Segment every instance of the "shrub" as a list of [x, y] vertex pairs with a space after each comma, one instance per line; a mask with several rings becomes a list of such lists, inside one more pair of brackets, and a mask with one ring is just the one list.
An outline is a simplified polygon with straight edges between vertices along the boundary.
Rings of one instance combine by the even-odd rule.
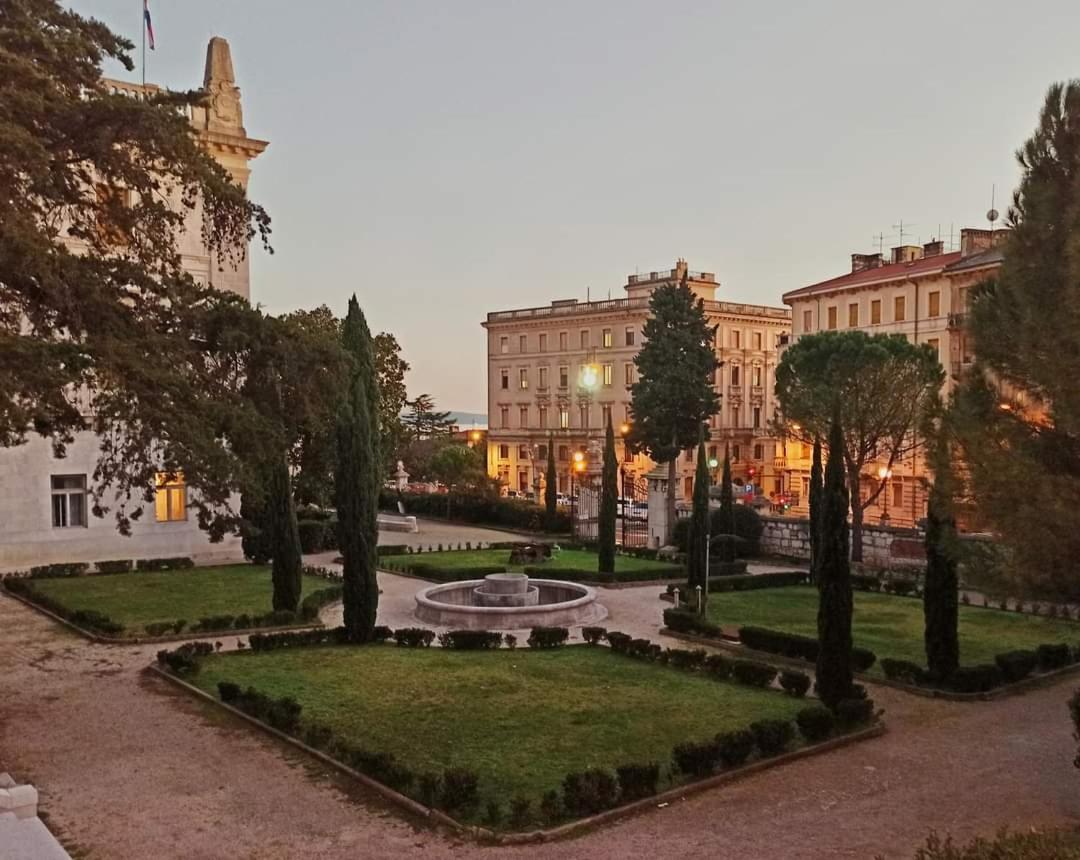
[[805, 696], [810, 687], [811, 681], [808, 675], [802, 672], [789, 670], [785, 670], [780, 673], [780, 684], [784, 691], [795, 697], [801, 698]]
[[[680, 669], [695, 670], [703, 666], [707, 655], [703, 649], [687, 650], [689, 649], [667, 649], [667, 661], [670, 666]], [[648, 645], [647, 640], [634, 640], [634, 642], [644, 641]]]
[[213, 653], [214, 647], [210, 642], [199, 641], [186, 643], [173, 650], [161, 650], [157, 652], [157, 663], [178, 675], [194, 675], [199, 669], [198, 658]]
[[881, 591], [883, 583], [879, 577], [873, 575], [859, 574], [851, 574], [851, 580], [852, 588], [856, 590], [869, 591], [877, 592]]
[[1072, 661], [1072, 656], [1069, 644], [1042, 644], [1037, 647], [1036, 654], [1040, 670], [1047, 671], [1068, 666]]
[[70, 562], [66, 563], [55, 563], [30, 567], [30, 576], [37, 578], [51, 578], [77, 576], [85, 575], [89, 568], [89, 564], [81, 562]]
[[284, 648], [310, 646], [328, 644], [339, 644], [345, 642], [344, 627], [336, 628], [320, 628], [296, 631], [287, 631], [272, 633], [252, 633], [249, 637], [249, 645], [253, 651], [266, 651]]
[[306, 554], [318, 553], [330, 549], [336, 549], [336, 522], [301, 519], [297, 522], [299, 536], [302, 552]]
[[884, 675], [888, 679], [910, 684], [920, 684], [926, 676], [926, 670], [918, 664], [910, 661], [888, 658], [882, 658], [881, 665]]
[[233, 628], [235, 619], [234, 615], [219, 615], [217, 616], [209, 616], [201, 618], [192, 628], [193, 631], [200, 631], [209, 632], [227, 630]]
[[1039, 832], [1010, 833], [1003, 829], [992, 839], [978, 837], [965, 846], [956, 845], [950, 836], [942, 840], [937, 833], [931, 832], [926, 841], [925, 846], [918, 849], [915, 855], [916, 860], [1065, 860], [1080, 857], [1080, 838], [1074, 830]]
[[383, 643], [389, 639], [393, 638], [394, 632], [390, 627], [383, 625], [378, 625], [373, 628], [372, 635], [372, 641], [376, 643]]
[[567, 774], [563, 781], [563, 803], [566, 810], [573, 816], [580, 816], [592, 815], [610, 808], [617, 804], [619, 792], [618, 783], [615, 776], [604, 769], [595, 768], [578, 773]]
[[517, 645], [517, 636], [510, 633], [506, 633], [503, 637], [503, 641], [508, 649], [512, 650], [516, 649]]
[[918, 587], [918, 583], [914, 581], [906, 579], [890, 579], [884, 585], [885, 591], [899, 596], [907, 596], [915, 592]]
[[510, 822], [513, 827], [522, 828], [530, 822], [531, 818], [531, 802], [528, 798], [516, 797], [510, 801]]
[[147, 634], [152, 637], [157, 637], [164, 636], [172, 630], [173, 626], [173, 622], [153, 622], [145, 625], [144, 628]]
[[173, 625], [173, 633], [178, 634], [184, 629], [188, 622], [184, 619], [178, 619]]
[[218, 686], [219, 696], [224, 703], [231, 703], [235, 701], [239, 698], [242, 689], [235, 683], [224, 681], [219, 681]]
[[498, 802], [493, 800], [489, 800], [486, 806], [486, 810], [484, 820], [490, 827], [496, 827], [501, 823], [503, 816], [503, 810], [502, 805]]
[[850, 698], [840, 700], [836, 706], [835, 713], [838, 723], [845, 728], [850, 728], [867, 723], [873, 718], [874, 710], [874, 704], [872, 700], [865, 698]]
[[451, 630], [438, 635], [439, 644], [444, 648], [459, 650], [474, 650], [497, 649], [501, 646], [503, 637], [501, 633], [496, 631], [476, 630]]
[[735, 767], [744, 763], [753, 751], [755, 743], [755, 736], [749, 729], [742, 729], [718, 734], [715, 739], [718, 757], [725, 767]]
[[834, 728], [836, 720], [833, 713], [826, 707], [822, 705], [812, 705], [799, 711], [796, 716], [796, 722], [800, 731], [807, 741], [813, 743], [823, 740], [831, 734]]
[[[739, 557], [754, 557], [760, 553], [760, 541], [764, 528], [761, 518], [755, 509], [746, 505], [737, 504], [733, 506], [734, 526], [734, 534], [741, 539], [736, 545]], [[681, 553], [688, 552], [689, 518], [677, 520], [671, 540]], [[732, 523], [723, 519], [719, 510], [714, 510], [711, 515], [710, 525], [711, 535], [732, 534]]]
[[996, 655], [995, 662], [1002, 674], [1005, 681], [1009, 683], [1018, 681], [1026, 677], [1033, 671], [1040, 662], [1036, 652], [1025, 650], [1015, 650]]
[[758, 749], [763, 757], [771, 757], [784, 751], [795, 735], [795, 729], [791, 721], [775, 719], [766, 719], [751, 723], [749, 728], [753, 735]]
[[115, 636], [122, 634], [125, 629], [123, 625], [110, 619], [106, 614], [93, 610], [75, 610], [67, 617], [75, 624], [106, 635]]
[[[817, 660], [819, 644], [816, 638], [751, 626], [739, 628], [739, 640], [749, 648], [813, 662]], [[867, 649], [855, 647], [852, 650], [852, 666], [855, 671], [865, 672], [877, 661], [876, 655]]]
[[461, 768], [451, 768], [444, 771], [440, 796], [441, 805], [447, 810], [455, 810], [468, 808], [474, 806], [478, 798], [478, 777], [474, 772]]
[[114, 574], [131, 572], [133, 568], [133, 562], [129, 559], [124, 560], [112, 560], [100, 561], [95, 563], [95, 569], [98, 573], [105, 574]]
[[540, 811], [544, 820], [549, 823], [553, 823], [559, 820], [563, 813], [563, 804], [558, 792], [554, 790], [549, 790], [542, 795], [540, 806]]
[[675, 745], [672, 754], [675, 767], [684, 774], [696, 777], [703, 777], [712, 773], [716, 766], [720, 755], [718, 743], [714, 740], [702, 742], [685, 742]]
[[587, 644], [596, 645], [606, 637], [606, 628], [595, 626], [587, 626], [582, 628], [582, 637]]
[[541, 627], [533, 627], [526, 643], [531, 648], [542, 649], [562, 647], [569, 637], [569, 630], [564, 627]]
[[703, 668], [706, 673], [720, 680], [726, 680], [731, 677], [732, 671], [732, 661], [728, 658], [719, 654], [709, 654], [705, 659]]
[[440, 775], [431, 773], [423, 773], [418, 778], [418, 798], [422, 804], [430, 808], [435, 807], [439, 801], [442, 784], [442, 779]]
[[304, 597], [300, 604], [299, 615], [304, 621], [312, 621], [317, 620], [322, 607], [341, 600], [343, 593], [343, 585], [334, 585], [326, 588], [315, 590]]
[[651, 796], [656, 794], [660, 768], [656, 763], [648, 764], [628, 764], [615, 767], [619, 785], [620, 799], [624, 802], [630, 802]]
[[732, 667], [732, 673], [735, 680], [745, 685], [763, 688], [768, 687], [777, 675], [777, 669], [771, 665], [749, 660], [736, 660]]
[[682, 609], [669, 608], [663, 611], [664, 626], [673, 631], [696, 634], [714, 638], [721, 638], [721, 628], [693, 612]]
[[494, 525], [529, 531], [569, 532], [571, 525], [568, 511], [559, 510], [549, 523], [544, 507], [524, 500], [501, 498], [494, 495], [471, 493], [432, 494], [416, 493], [384, 493], [380, 497], [380, 509], [397, 511], [397, 500], [402, 501], [408, 514], [436, 518], [447, 518], [448, 510], [451, 518], [461, 521]]
[[143, 559], [137, 560], [135, 565], [136, 570], [145, 572], [184, 569], [195, 567], [192, 559], [188, 557], [167, 557], [169, 558], [147, 559]]
[[424, 628], [414, 628], [400, 628], [394, 631], [393, 637], [396, 644], [400, 647], [429, 647], [435, 638], [435, 632]]
[[957, 692], [966, 693], [977, 693], [986, 692], [1002, 685], [1004, 681], [1004, 677], [997, 665], [989, 664], [983, 664], [967, 667], [960, 667], [955, 670], [948, 680], [950, 687]]
[[272, 727], [284, 732], [291, 734], [295, 732], [298, 726], [302, 707], [296, 700], [290, 697], [283, 697], [271, 701], [266, 713], [266, 720]]
[[607, 640], [612, 651], [625, 654], [628, 653], [630, 643], [632, 639], [631, 635], [616, 631], [606, 633]]

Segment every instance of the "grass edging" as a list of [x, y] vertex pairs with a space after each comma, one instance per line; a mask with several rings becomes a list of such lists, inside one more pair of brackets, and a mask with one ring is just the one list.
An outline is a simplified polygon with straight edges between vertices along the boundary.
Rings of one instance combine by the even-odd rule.
[[[984, 702], [1021, 694], [1033, 689], [1051, 685], [1059, 679], [1080, 671], [1080, 663], [1073, 664], [1006, 684], [986, 692], [965, 693], [909, 684], [879, 676], [855, 672], [854, 677], [864, 683], [887, 687], [922, 697], [957, 702]], [[765, 660], [801, 669], [815, 669], [815, 664], [805, 660], [753, 649], [739, 643], [728, 640], [684, 633], [663, 627], [659, 633], [684, 641], [712, 646], [731, 653], [755, 659]]]
[[145, 636], [115, 637], [99, 634], [82, 627], [35, 602], [26, 596], [3, 588], [0, 593], [12, 598], [57, 622], [96, 644], [121, 645], [140, 645], [188, 641], [194, 639], [203, 639], [210, 636], [248, 636], [255, 633], [293, 632], [321, 628], [325, 626], [322, 622], [294, 625], [237, 629], [227, 629], [216, 631], [195, 631], [158, 637]]
[[422, 818], [439, 823], [457, 832], [484, 841], [502, 845], [523, 844], [556, 840], [656, 807], [781, 765], [884, 735], [888, 727], [882, 722], [786, 753], [758, 760], [746, 765], [672, 788], [658, 794], [615, 807], [596, 814], [550, 828], [510, 833], [498, 833], [478, 825], [466, 825], [437, 809], [430, 808], [307, 744], [298, 738], [281, 731], [234, 707], [155, 664], [149, 664], [145, 670], [162, 677], [187, 692], [228, 712], [253, 725], [264, 732], [301, 750], [380, 794], [385, 799]]

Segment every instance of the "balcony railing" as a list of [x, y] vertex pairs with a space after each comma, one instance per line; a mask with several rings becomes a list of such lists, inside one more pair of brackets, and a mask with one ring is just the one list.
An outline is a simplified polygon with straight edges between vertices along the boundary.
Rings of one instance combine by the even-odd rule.
[[956, 330], [964, 328], [966, 321], [967, 314], [964, 312], [953, 312], [948, 315], [948, 328], [952, 330]]

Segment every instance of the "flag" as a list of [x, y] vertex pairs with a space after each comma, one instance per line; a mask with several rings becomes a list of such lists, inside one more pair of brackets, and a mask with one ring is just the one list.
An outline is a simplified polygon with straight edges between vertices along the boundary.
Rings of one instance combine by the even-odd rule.
[[148, 0], [143, 0], [144, 4], [144, 16], [147, 39], [149, 48], [153, 51], [155, 48], [155, 41], [150, 12], [148, 6]]

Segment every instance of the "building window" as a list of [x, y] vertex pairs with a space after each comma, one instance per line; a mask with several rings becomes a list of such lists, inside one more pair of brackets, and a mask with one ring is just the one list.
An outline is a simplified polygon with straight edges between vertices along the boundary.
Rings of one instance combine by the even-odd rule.
[[519, 388], [522, 390], [527, 390], [529, 386], [528, 381], [528, 368], [519, 368]]
[[568, 347], [568, 333], [564, 331], [559, 333], [559, 347], [561, 351], [566, 351]]
[[539, 424], [540, 429], [547, 429], [547, 413], [548, 411], [546, 406], [538, 406]]
[[753, 332], [753, 348], [756, 350], [762, 350], [762, 334], [759, 332]]
[[731, 450], [731, 458], [734, 463], [740, 461], [741, 457], [740, 444], [733, 444]]
[[559, 414], [559, 425], [560, 429], [569, 429], [569, 410], [565, 407], [560, 407]]
[[498, 455], [500, 460], [509, 460], [509, 444], [499, 444], [499, 453]]
[[730, 384], [733, 386], [740, 386], [740, 365], [732, 365], [730, 372]]
[[559, 387], [564, 389], [568, 387], [568, 366], [559, 366]]
[[558, 460], [562, 462], [568, 461], [568, 446], [564, 445], [560, 445], [558, 448]]
[[519, 461], [529, 460], [529, 448], [527, 444], [519, 444], [517, 455]]
[[903, 504], [903, 483], [899, 481], [893, 483], [892, 488], [892, 504], [899, 509]]
[[717, 460], [717, 450], [718, 450], [716, 445], [711, 445], [708, 449], [708, 456], [710, 460]]
[[762, 367], [759, 365], [755, 365], [752, 371], [753, 377], [752, 385], [759, 388], [762, 384]]
[[763, 455], [764, 447], [762, 443], [758, 443], [754, 445], [754, 459], [759, 461], [763, 459]]
[[969, 290], [967, 287], [963, 287], [958, 290], [958, 299], [959, 309], [961, 312], [965, 312], [969, 310]]
[[828, 329], [833, 330], [837, 328], [837, 306], [830, 306], [827, 310], [827, 325]]
[[730, 344], [732, 348], [741, 348], [741, 332], [738, 330], [732, 330], [730, 334]]
[[547, 381], [548, 367], [540, 367], [538, 370], [538, 385], [539, 389], [544, 390], [547, 388], [548, 380]]
[[502, 428], [509, 428], [509, 407], [502, 406], [504, 407], [500, 407], [500, 419]]
[[936, 317], [940, 316], [940, 291], [933, 291], [928, 294], [928, 315], [931, 317]]
[[527, 335], [521, 334], [519, 337], [519, 353], [525, 353], [528, 351], [527, 340]]
[[603, 384], [606, 388], [612, 386], [613, 382], [613, 364], [603, 364]]
[[688, 476], [684, 478], [683, 497], [686, 499], [690, 499], [693, 494], [693, 476]]
[[881, 302], [879, 299], [871, 300], [871, 324], [881, 324]]
[[613, 345], [613, 339], [612, 330], [608, 328], [602, 329], [602, 344], [604, 348], [611, 348]]
[[547, 333], [542, 333], [538, 335], [538, 346], [539, 352], [543, 353], [547, 351]]
[[687, 463], [694, 463], [694, 449], [690, 448], [685, 450], [685, 459]]
[[86, 508], [86, 475], [55, 475], [51, 476], [52, 526], [58, 528], [87, 527]]
[[587, 349], [589, 346], [589, 330], [580, 330], [580, 345], [579, 343], [581, 349]]
[[961, 358], [962, 364], [970, 364], [974, 358], [971, 346], [971, 339], [965, 335], [961, 335]]
[[500, 370], [501, 390], [508, 390], [509, 384], [509, 371], [505, 369]]
[[548, 450], [547, 445], [540, 444], [542, 445], [538, 445], [537, 456], [539, 460], [546, 460], [548, 456]]
[[894, 299], [894, 321], [899, 322], [906, 320], [906, 296], [896, 296]]
[[509, 339], [505, 335], [500, 338], [500, 354], [507, 354], [509, 351]]
[[589, 428], [589, 405], [584, 403], [579, 405], [580, 428]]
[[631, 327], [627, 327], [625, 330], [625, 346], [634, 346], [635, 342], [635, 330]]
[[803, 324], [802, 326], [803, 332], [808, 332], [812, 330], [812, 310], [805, 310], [803, 313]]
[[606, 428], [612, 419], [611, 404], [602, 404], [601, 408], [602, 410], [602, 426]]
[[731, 427], [739, 427], [739, 406], [733, 403], [730, 408], [731, 417], [730, 422]]
[[187, 520], [186, 510], [187, 493], [183, 475], [180, 471], [172, 473], [162, 472], [156, 474], [155, 507], [155, 514], [157, 522], [170, 522]]
[[753, 428], [760, 428], [761, 424], [761, 407], [753, 407]]
[[859, 307], [858, 303], [850, 303], [848, 309], [848, 327], [854, 328], [859, 326]]
[[635, 365], [632, 363], [626, 363], [624, 367], [625, 378], [625, 382], [627, 386], [633, 385], [635, 380]]
[[519, 409], [519, 426], [524, 429], [528, 427], [529, 415], [529, 410], [528, 406], [521, 406]]

